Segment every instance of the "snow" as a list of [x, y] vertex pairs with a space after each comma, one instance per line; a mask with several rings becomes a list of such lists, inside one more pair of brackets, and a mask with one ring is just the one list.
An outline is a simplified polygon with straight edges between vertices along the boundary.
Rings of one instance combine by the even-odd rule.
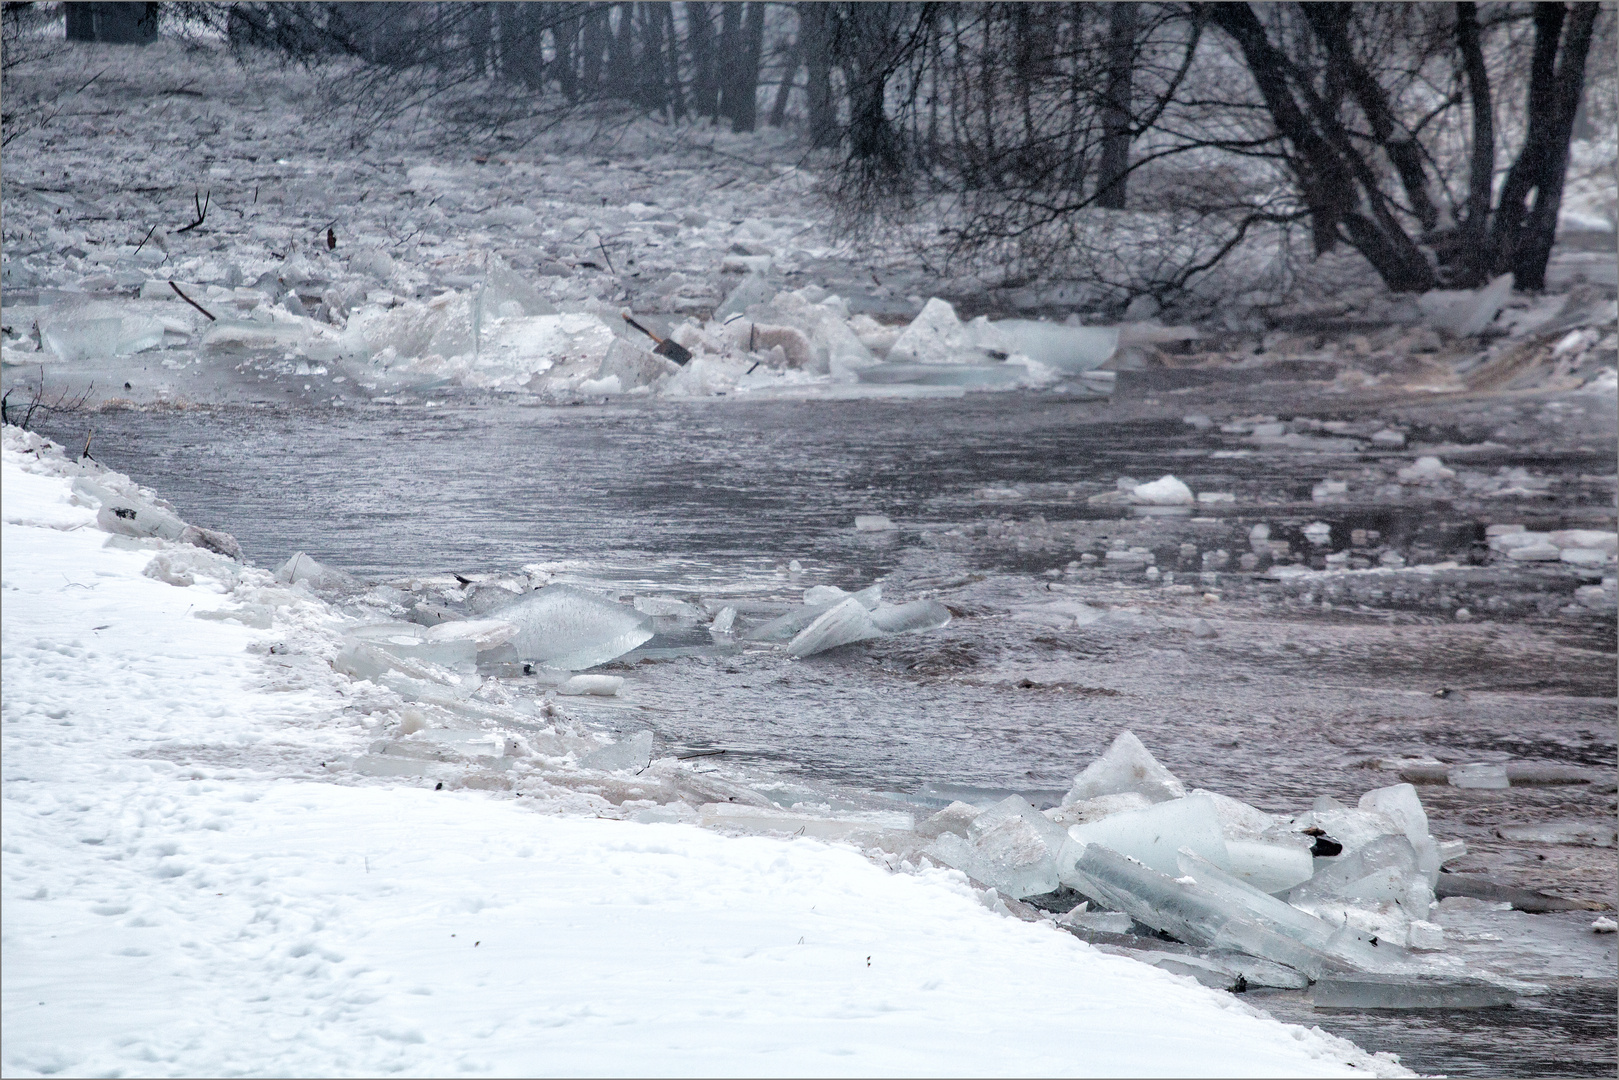
[[[998, 915], [956, 871], [894, 872], [847, 844], [715, 834], [696, 825], [577, 817], [595, 804], [435, 786], [416, 777], [363, 776], [343, 765], [362, 753], [392, 701], [331, 667], [349, 619], [307, 591], [213, 553], [161, 539], [111, 536], [97, 528], [95, 502], [73, 492], [76, 475], [128, 494], [131, 482], [7, 428], [0, 492], [3, 629], [3, 1068], [8, 1075], [131, 1073], [854, 1074], [1296, 1075], [1403, 1074], [1398, 1066], [1318, 1031], [1286, 1026], [1228, 996], [1143, 964], [1098, 952], [1054, 926]], [[707, 818], [730, 833], [776, 811], [720, 803]], [[144, 572], [160, 555], [189, 568], [193, 584], [168, 584]], [[602, 750], [650, 751], [646, 732]], [[1048, 992], [986, 994], [1001, 983]], [[408, 726], [419, 731], [420, 709], [404, 706]]]

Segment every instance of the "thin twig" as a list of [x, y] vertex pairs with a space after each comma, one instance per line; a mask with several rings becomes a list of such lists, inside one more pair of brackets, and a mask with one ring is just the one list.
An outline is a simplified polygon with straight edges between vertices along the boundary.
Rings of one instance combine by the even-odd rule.
[[137, 247], [135, 254], [138, 254], [140, 250], [144, 247], [144, 244], [148, 241], [155, 231], [157, 227], [157, 223], [155, 222], [146, 235]]
[[87, 434], [84, 446], [79, 459], [81, 461], [87, 458], [94, 460], [89, 454], [89, 450], [94, 432], [92, 427]]
[[605, 247], [604, 243], [598, 236], [598, 246], [607, 262], [610, 272], [616, 276], [616, 270], [613, 266], [610, 255]]
[[199, 199], [194, 191], [194, 204], [197, 214], [197, 219], [190, 224], [177, 230], [177, 234], [188, 232], [203, 224], [211, 198], [211, 190], [207, 195]]
[[217, 321], [215, 316], [202, 306], [183, 292], [172, 279], [169, 283], [174, 292], [189, 304], [204, 315], [211, 321]]

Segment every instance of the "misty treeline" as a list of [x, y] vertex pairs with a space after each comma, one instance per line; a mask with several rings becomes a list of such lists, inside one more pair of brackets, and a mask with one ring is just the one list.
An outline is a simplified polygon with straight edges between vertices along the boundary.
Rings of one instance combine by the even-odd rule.
[[1543, 288], [1576, 130], [1611, 154], [1616, 132], [1614, 3], [303, 3], [167, 4], [165, 10], [226, 35], [233, 46], [303, 59], [349, 58], [340, 93], [361, 135], [418, 105], [439, 102], [442, 114], [489, 132], [601, 110], [637, 111], [676, 125], [710, 122], [738, 132], [791, 124], [849, 226], [906, 226], [946, 258], [997, 266], [1004, 276], [1064, 275], [1166, 297], [1261, 230], [1316, 255], [1352, 248], [1397, 292], [1471, 286], [1510, 272], [1521, 289]]

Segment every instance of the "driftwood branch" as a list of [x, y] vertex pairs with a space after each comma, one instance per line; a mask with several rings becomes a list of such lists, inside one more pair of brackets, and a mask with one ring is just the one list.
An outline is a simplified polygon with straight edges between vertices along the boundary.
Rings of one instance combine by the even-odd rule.
[[211, 191], [200, 198], [194, 191], [194, 204], [196, 215], [196, 219], [188, 225], [177, 230], [176, 233], [184, 233], [192, 230], [203, 224], [211, 199]]
[[169, 283], [174, 292], [182, 299], [204, 315], [211, 321], [217, 321], [214, 315], [196, 301], [185, 294], [174, 281], [170, 280]]

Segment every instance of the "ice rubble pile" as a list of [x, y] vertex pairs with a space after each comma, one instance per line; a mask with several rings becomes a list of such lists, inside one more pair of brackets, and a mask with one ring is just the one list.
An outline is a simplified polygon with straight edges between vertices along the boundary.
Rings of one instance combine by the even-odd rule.
[[1041, 812], [1016, 794], [984, 811], [958, 802], [918, 827], [929, 855], [1015, 898], [1032, 897], [1069, 887], [1100, 907], [1192, 946], [1260, 958], [1315, 979], [1348, 972], [1404, 970], [1411, 949], [1442, 949], [1442, 930], [1428, 919], [1441, 864], [1464, 853], [1463, 844], [1435, 841], [1414, 787], [1404, 783], [1367, 792], [1353, 809], [1324, 796], [1307, 812], [1290, 817], [1273, 815], [1215, 792], [1189, 791], [1127, 730], [1078, 776], [1059, 806]]

